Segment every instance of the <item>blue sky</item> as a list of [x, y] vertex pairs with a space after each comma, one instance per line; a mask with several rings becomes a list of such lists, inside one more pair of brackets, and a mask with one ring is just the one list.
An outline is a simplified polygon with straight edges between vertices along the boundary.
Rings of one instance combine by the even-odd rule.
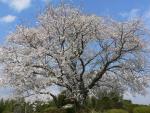
[[[70, 0], [70, 2], [78, 7], [83, 7], [83, 11], [87, 13], [95, 14], [101, 16], [109, 16], [119, 21], [122, 21], [133, 18], [138, 17], [142, 18], [148, 27], [150, 26], [150, 0]], [[59, 0], [0, 0], [0, 45], [4, 44], [5, 42], [5, 37], [11, 32], [15, 31], [15, 29], [16, 25], [21, 24], [26, 24], [30, 26], [34, 26], [36, 22], [36, 18], [38, 14], [38, 12], [42, 11], [44, 7], [46, 2], [49, 1], [54, 4], [58, 4]], [[133, 100], [133, 102], [137, 103], [150, 104], [150, 94], [144, 97], [143, 96], [139, 96], [133, 97], [129, 94], [125, 97]], [[3, 95], [7, 92], [4, 88], [0, 90], [0, 91]]]
[[[49, 1], [55, 4], [56, 4], [60, 1], [58, 0], [0, 0], [0, 44], [3, 44], [5, 40], [5, 36], [11, 31], [14, 31], [17, 24], [26, 23], [30, 25], [34, 25], [36, 20], [36, 15], [37, 17], [39, 10], [40, 12], [42, 11], [46, 1]], [[70, 0], [72, 3], [79, 7], [80, 6], [84, 8], [83, 10], [88, 13], [93, 13], [100, 16], [109, 16], [117, 20], [123, 20], [130, 17], [141, 16], [146, 16], [143, 18], [149, 19], [150, 17], [150, 0], [105, 0]]]

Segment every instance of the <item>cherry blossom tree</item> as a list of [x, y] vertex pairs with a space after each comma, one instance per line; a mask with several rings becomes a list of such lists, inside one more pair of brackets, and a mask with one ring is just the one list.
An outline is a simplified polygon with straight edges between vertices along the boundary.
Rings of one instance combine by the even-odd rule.
[[44, 94], [51, 95], [54, 99], [56, 99], [55, 95], [51, 93], [48, 89], [51, 86], [55, 85], [60, 87], [67, 91], [67, 97], [75, 100], [81, 104], [83, 103], [88, 95], [95, 92], [93, 90], [104, 86], [108, 88], [112, 86], [116, 83], [124, 89], [129, 90], [133, 92], [137, 92], [141, 93], [147, 85], [147, 71], [144, 54], [145, 46], [144, 39], [146, 32], [143, 23], [139, 20], [130, 20], [122, 22], [119, 22], [112, 19], [84, 13], [78, 9], [67, 4], [63, 4], [56, 7], [51, 6], [47, 7], [45, 11], [39, 16], [37, 24], [33, 27], [21, 26], [23, 25], [17, 26], [16, 31], [8, 35], [8, 44], [2, 47], [1, 48], [1, 62], [3, 66], [3, 73], [9, 83], [17, 91], [16, 95], [30, 96], [36, 94]]

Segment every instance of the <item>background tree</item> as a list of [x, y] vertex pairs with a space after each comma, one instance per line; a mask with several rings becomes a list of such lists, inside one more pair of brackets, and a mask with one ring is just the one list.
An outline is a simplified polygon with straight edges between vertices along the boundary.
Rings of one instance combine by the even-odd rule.
[[66, 93], [68, 98], [73, 99], [81, 104], [83, 104], [90, 91], [100, 86], [110, 85], [109, 81], [117, 82], [119, 83], [128, 90], [135, 92], [141, 92], [147, 85], [147, 72], [145, 69], [147, 70], [145, 62], [144, 53], [145, 45], [143, 40], [146, 34], [144, 26], [140, 20], [132, 20], [123, 22], [119, 22], [111, 19], [83, 13], [78, 9], [66, 4], [62, 4], [57, 7], [49, 6], [38, 18], [38, 24], [33, 27], [17, 26], [16, 31], [12, 33], [8, 36], [8, 44], [1, 48], [1, 59], [3, 66], [4, 71], [3, 72], [6, 79], [12, 87], [16, 89], [16, 94], [24, 96], [30, 96], [36, 94], [50, 94], [55, 101], [56, 96], [49, 91], [49, 87], [54, 85], [59, 86], [63, 88], [69, 92]]

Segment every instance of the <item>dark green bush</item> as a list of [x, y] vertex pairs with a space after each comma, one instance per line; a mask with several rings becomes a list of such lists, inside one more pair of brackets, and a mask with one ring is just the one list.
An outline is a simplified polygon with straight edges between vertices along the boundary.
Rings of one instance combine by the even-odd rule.
[[106, 111], [106, 113], [128, 113], [128, 112], [122, 109], [113, 109]]
[[96, 108], [98, 110], [102, 110], [103, 111], [104, 110], [111, 109], [113, 104], [113, 101], [108, 97], [103, 97], [102, 99], [97, 101]]
[[65, 99], [66, 101], [66, 97], [63, 91], [62, 93], [58, 95], [57, 100], [57, 106], [58, 108], [64, 106], [66, 103]]
[[80, 109], [82, 110], [75, 112], [78, 113], [95, 113], [90, 111], [92, 110], [85, 108], [87, 109]]
[[67, 113], [65, 109], [60, 109], [62, 108], [59, 109], [54, 107], [50, 107], [46, 109], [45, 109], [43, 113]]
[[138, 107], [134, 108], [133, 113], [150, 113], [150, 106], [145, 106], [141, 107]]
[[4, 113], [12, 113], [14, 112], [6, 111], [1, 112]]
[[76, 109], [75, 111], [75, 108], [69, 108], [65, 110], [68, 112], [66, 113], [75, 113]]

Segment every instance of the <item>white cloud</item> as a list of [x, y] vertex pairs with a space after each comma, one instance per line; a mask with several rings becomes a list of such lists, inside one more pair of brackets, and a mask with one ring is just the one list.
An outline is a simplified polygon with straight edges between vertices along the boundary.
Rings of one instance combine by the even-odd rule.
[[15, 21], [16, 17], [17, 16], [10, 15], [6, 15], [8, 16], [0, 17], [0, 22], [10, 23], [14, 21]]
[[48, 2], [51, 0], [42, 0], [42, 1], [47, 3]]
[[29, 7], [31, 4], [31, 0], [0, 0], [0, 2], [2, 2], [8, 4], [9, 6], [10, 7], [19, 12], [20, 12], [25, 9]]
[[52, 2], [52, 0], [42, 0], [42, 1], [47, 3]]
[[120, 16], [129, 20], [132, 19], [138, 18], [140, 15], [140, 10], [138, 9], [132, 9], [132, 10], [128, 12], [124, 12], [119, 14]]
[[143, 21], [144, 22], [146, 27], [150, 30], [150, 9], [146, 10], [145, 12], [141, 12], [143, 13], [142, 17]]
[[150, 18], [150, 8], [148, 9], [144, 11], [143, 11], [139, 9], [132, 9], [128, 12], [122, 12], [118, 14], [122, 17], [122, 18], [126, 20], [127, 19], [128, 20], [137, 19], [141, 19], [144, 23], [146, 28], [147, 27], [150, 31], [150, 20], [149, 22]]

